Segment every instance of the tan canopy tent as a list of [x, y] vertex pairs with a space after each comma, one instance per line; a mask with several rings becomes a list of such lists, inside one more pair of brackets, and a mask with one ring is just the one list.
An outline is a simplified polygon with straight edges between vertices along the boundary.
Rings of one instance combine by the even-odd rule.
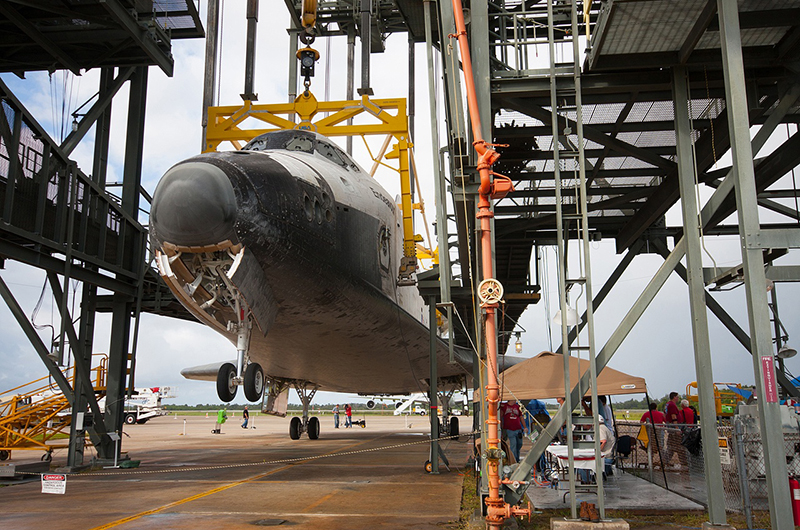
[[[522, 400], [564, 397], [564, 363], [562, 354], [545, 351], [534, 357], [519, 363], [500, 373], [502, 400], [514, 399]], [[646, 393], [646, 387], [644, 378], [634, 376], [606, 367], [602, 371], [598, 377], [598, 395], [612, 395]], [[579, 371], [579, 359], [572, 356], [569, 360], [570, 372], [570, 383], [574, 387], [578, 380], [578, 376], [588, 370], [589, 361], [581, 358]]]

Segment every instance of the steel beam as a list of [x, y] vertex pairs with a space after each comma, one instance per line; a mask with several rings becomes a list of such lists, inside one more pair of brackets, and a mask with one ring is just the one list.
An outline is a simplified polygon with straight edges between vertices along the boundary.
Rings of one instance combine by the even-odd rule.
[[[675, 95], [674, 108], [679, 185], [684, 233], [687, 251], [686, 255], [695, 367], [698, 386], [698, 400], [701, 422], [701, 433], [707, 447], [712, 446], [709, 441], [717, 439], [715, 398], [707, 315], [705, 301], [705, 287], [703, 279], [701, 246], [696, 195], [695, 167], [692, 149], [692, 129], [689, 116], [688, 73], [686, 67], [673, 67], [673, 86]], [[703, 460], [708, 496], [708, 512], [711, 525], [726, 525], [725, 502], [719, 451], [707, 450]]]
[[[589, 126], [584, 126], [584, 137], [616, 152], [630, 156], [653, 165], [665, 171], [674, 171], [676, 167], [675, 163], [657, 154], [661, 150], [637, 147], [633, 145], [595, 130]], [[513, 108], [530, 116], [546, 123], [551, 118], [548, 110], [520, 99], [510, 98], [502, 98], [501, 101], [508, 104], [510, 108]], [[560, 131], [568, 126], [575, 131], [576, 124], [574, 120], [559, 116], [558, 125]], [[586, 157], [592, 157], [589, 152]]]
[[750, 132], [738, 8], [737, 0], [718, 0], [720, 31], [731, 144], [735, 174], [736, 201], [739, 218], [743, 266], [753, 357], [753, 363], [769, 500], [771, 525], [774, 530], [789, 528], [793, 525], [792, 505], [785, 501], [789, 498], [788, 477], [775, 376], [775, 364], [769, 320], [762, 250], [753, 244], [751, 235], [759, 230], [759, 223], [753, 154], [750, 139]]
[[[620, 261], [615, 269], [607, 279], [598, 293], [592, 300], [592, 308], [596, 311], [605, 299], [634, 258], [640, 251], [644, 245], [645, 241], [640, 239], [630, 247]], [[568, 337], [568, 344], [574, 342], [578, 335], [586, 325], [588, 313], [584, 311], [577, 326], [571, 328]], [[555, 351], [558, 353], [563, 353], [563, 344]]]
[[72, 388], [59, 368], [49, 355], [50, 351], [44, 344], [36, 331], [1, 276], [0, 277], [0, 294], [11, 312], [26, 335], [30, 343], [44, 364], [53, 379], [71, 406], [73, 405], [75, 395]]
[[371, 0], [360, 0], [360, 28], [361, 50], [361, 87], [358, 91], [358, 95], [372, 95], [373, 92], [370, 86], [370, 66], [371, 40], [371, 14], [372, 4]]
[[[76, 380], [82, 383], [79, 388], [76, 383], [75, 392], [76, 396], [75, 403], [82, 402], [77, 398], [79, 394], [84, 397], [93, 417], [93, 424], [88, 430], [90, 436], [97, 449], [99, 454], [104, 455], [103, 447], [107, 445], [108, 439], [106, 430], [102, 420], [103, 416], [98, 404], [91, 382], [91, 368], [90, 364], [91, 354], [88, 354], [88, 363], [84, 345], [79, 339], [75, 331], [72, 318], [68, 310], [64, 309], [60, 314], [62, 321], [67, 322], [64, 327], [65, 335], [61, 336], [62, 343], [66, 337], [73, 352], [73, 356]], [[60, 308], [65, 297], [55, 272], [48, 272], [47, 277], [54, 297]]]
[[[104, 106], [103, 112], [97, 117], [96, 121], [94, 151], [92, 171], [92, 179], [100, 188], [105, 189], [108, 166], [108, 156], [110, 140], [111, 114], [111, 102]], [[108, 87], [112, 84], [113, 68], [101, 68], [100, 87], [100, 92], [110, 91]], [[92, 215], [98, 216], [97, 206], [92, 206]]]
[[[708, 308], [743, 347], [752, 355], [750, 337], [712, 296], [709, 292], [705, 291], [705, 303]], [[778, 382], [786, 392], [800, 401], [800, 389], [794, 386], [785, 374], [778, 372], [777, 377]], [[656, 240], [652, 243], [660, 255], [666, 259], [671, 254], [664, 244], [660, 241]], [[675, 267], [675, 271], [688, 285], [688, 276], [686, 270], [679, 262]], [[770, 267], [767, 267], [767, 277], [769, 277]], [[800, 267], [796, 267], [798, 274], [800, 274]], [[800, 281], [799, 275], [797, 281]]]
[[470, 53], [473, 63], [474, 80], [480, 113], [480, 121], [484, 138], [491, 139], [493, 126], [492, 113], [492, 103], [490, 83], [491, 74], [490, 69], [489, 21], [487, 0], [471, 0], [470, 7], [471, 22], [469, 26], [469, 33]]
[[240, 95], [244, 101], [257, 101], [257, 95], [254, 90], [254, 84], [256, 57], [256, 51], [257, 43], [256, 41], [259, 5], [259, 0], [247, 0], [247, 10], [246, 14], [247, 22], [246, 47], [245, 58], [245, 71], [244, 92]]
[[712, 23], [716, 17], [716, 0], [706, 0], [706, 5], [692, 28], [687, 35], [678, 53], [678, 62], [682, 65], [686, 63], [708, 27]]
[[[61, 144], [60, 148], [65, 156], [69, 156], [72, 152], [98, 119], [105, 113], [118, 91], [133, 73], [135, 69], [130, 67], [125, 69], [121, 69], [116, 78], [108, 85], [101, 86], [97, 100], [80, 121], [76, 130], [71, 131]], [[103, 68], [104, 73], [113, 69]]]
[[[351, 101], [354, 97], [355, 55], [355, 26], [349, 25], [347, 29], [347, 67], [346, 90], [346, 99]], [[346, 150], [348, 154], [352, 156], [353, 152], [353, 137], [349, 135], [346, 138]], [[350, 127], [353, 123], [352, 119], [348, 119], [347, 124]], [[296, 76], [296, 68], [295, 73]]]
[[775, 282], [800, 282], [800, 266], [776, 266], [770, 265], [766, 267], [766, 277]]
[[[41, 252], [25, 247], [19, 246], [4, 240], [0, 238], [0, 255], [38, 268], [59, 273], [63, 272], [65, 265], [64, 261]], [[135, 296], [136, 292], [134, 286], [109, 276], [98, 273], [82, 267], [76, 267], [72, 273], [72, 277], [77, 280], [90, 283], [99, 287], [131, 297]]]
[[433, 166], [433, 174], [436, 182], [435, 193], [436, 215], [437, 228], [436, 232], [439, 264], [439, 272], [440, 292], [442, 304], [446, 304], [446, 318], [451, 327], [448, 343], [451, 363], [453, 358], [453, 307], [451, 303], [451, 282], [452, 274], [448, 241], [449, 236], [447, 216], [447, 207], [446, 192], [447, 182], [440, 163], [438, 116], [436, 98], [436, 80], [434, 76], [435, 69], [433, 51], [432, 23], [431, 0], [425, 0], [423, 5], [425, 21], [426, 55], [428, 76], [430, 128]]
[[217, 54], [219, 35], [219, 4], [220, 0], [208, 0], [207, 29], [205, 52], [205, 60], [203, 90], [202, 124], [201, 152], [204, 152], [208, 147], [206, 141], [206, 135], [208, 123], [208, 108], [215, 105], [215, 94], [217, 78]]
[[141, 183], [141, 174], [143, 158], [143, 153], [146, 101], [148, 78], [148, 66], [141, 66], [136, 68], [136, 72], [131, 77], [126, 134], [126, 141], [123, 174], [122, 209], [134, 219], [138, 219], [139, 200]]
[[120, 2], [119, 0], [99, 0], [100, 4], [104, 6], [113, 19], [121, 26], [142, 49], [162, 70], [168, 77], [172, 77], [173, 73], [174, 62], [170, 53], [163, 50], [157, 45], [156, 41], [153, 37], [152, 30], [149, 30], [142, 26]]
[[[685, 254], [685, 242], [681, 239], [671, 253], [658, 270], [609, 338], [595, 359], [597, 374], [601, 373], [619, 347], [641, 317], [669, 276]], [[530, 451], [509, 478], [510, 481], [525, 481], [525, 477], [529, 476], [533, 466], [543, 453], [571, 412], [567, 407], [561, 406], [548, 425], [534, 443]], [[570, 398], [571, 403], [578, 403], [582, 397], [580, 390], [588, 387], [589, 375], [588, 370], [583, 375], [580, 381], [572, 387]], [[528, 484], [523, 484], [515, 490], [505, 489], [505, 501], [513, 505], [517, 503], [525, 493]]]
[[7, 2], [0, 2], [0, 13], [3, 14], [23, 32], [35, 42], [46, 52], [77, 76], [81, 75], [79, 65], [36, 27], [18, 12]]
[[436, 322], [436, 296], [428, 296], [429, 311], [430, 359], [430, 370], [429, 399], [430, 407], [429, 411], [431, 444], [430, 449], [431, 474], [439, 474], [439, 445], [438, 441], [439, 435], [438, 412], [438, 374], [437, 357], [436, 353], [437, 349]]

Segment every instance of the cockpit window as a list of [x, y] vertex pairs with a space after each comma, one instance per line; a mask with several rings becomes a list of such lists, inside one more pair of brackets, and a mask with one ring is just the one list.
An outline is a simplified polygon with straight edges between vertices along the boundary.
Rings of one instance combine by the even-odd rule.
[[275, 150], [298, 151], [309, 153], [317, 152], [332, 162], [349, 170], [358, 170], [358, 166], [353, 161], [344, 151], [324, 137], [310, 132], [294, 130], [287, 130], [268, 133], [259, 136], [250, 141], [243, 149], [253, 151]]
[[312, 153], [314, 149], [314, 144], [310, 137], [303, 136], [291, 138], [285, 145], [285, 149], [289, 151], [300, 151], [310, 153]]
[[335, 148], [331, 145], [324, 142], [318, 142], [317, 150], [320, 154], [338, 165], [346, 166], [346, 163], [341, 157]]

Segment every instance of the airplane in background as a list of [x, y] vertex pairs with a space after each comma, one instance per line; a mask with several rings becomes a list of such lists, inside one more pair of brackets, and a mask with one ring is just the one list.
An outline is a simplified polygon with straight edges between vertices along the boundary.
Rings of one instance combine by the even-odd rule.
[[[303, 417], [290, 420], [290, 438], [297, 439], [304, 432], [313, 440], [319, 437], [320, 421], [307, 413], [316, 390], [379, 395], [428, 392], [430, 340], [427, 309], [415, 286], [398, 285], [397, 277], [402, 255], [402, 218], [396, 203], [380, 185], [329, 139], [308, 130], [286, 130], [259, 135], [239, 151], [205, 153], [176, 164], [164, 174], [154, 193], [150, 221], [152, 246], [156, 249], [159, 272], [178, 300], [201, 322], [236, 344], [237, 359], [182, 370], [185, 378], [216, 381], [219, 399], [229, 403], [242, 385], [248, 401], [258, 401], [267, 387], [265, 411], [285, 416], [289, 388], [295, 387], [303, 405]], [[456, 347], [456, 363], [451, 364], [446, 343], [439, 338], [437, 350], [440, 389], [465, 388], [472, 372], [472, 352]]]

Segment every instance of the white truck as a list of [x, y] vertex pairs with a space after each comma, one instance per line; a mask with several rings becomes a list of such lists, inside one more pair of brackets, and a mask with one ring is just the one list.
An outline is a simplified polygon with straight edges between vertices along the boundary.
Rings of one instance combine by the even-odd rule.
[[168, 414], [162, 407], [162, 399], [172, 398], [176, 397], [171, 387], [154, 387], [150, 388], [135, 388], [131, 397], [125, 400], [125, 411], [124, 422], [129, 425], [136, 424], [144, 424], [151, 418]]

